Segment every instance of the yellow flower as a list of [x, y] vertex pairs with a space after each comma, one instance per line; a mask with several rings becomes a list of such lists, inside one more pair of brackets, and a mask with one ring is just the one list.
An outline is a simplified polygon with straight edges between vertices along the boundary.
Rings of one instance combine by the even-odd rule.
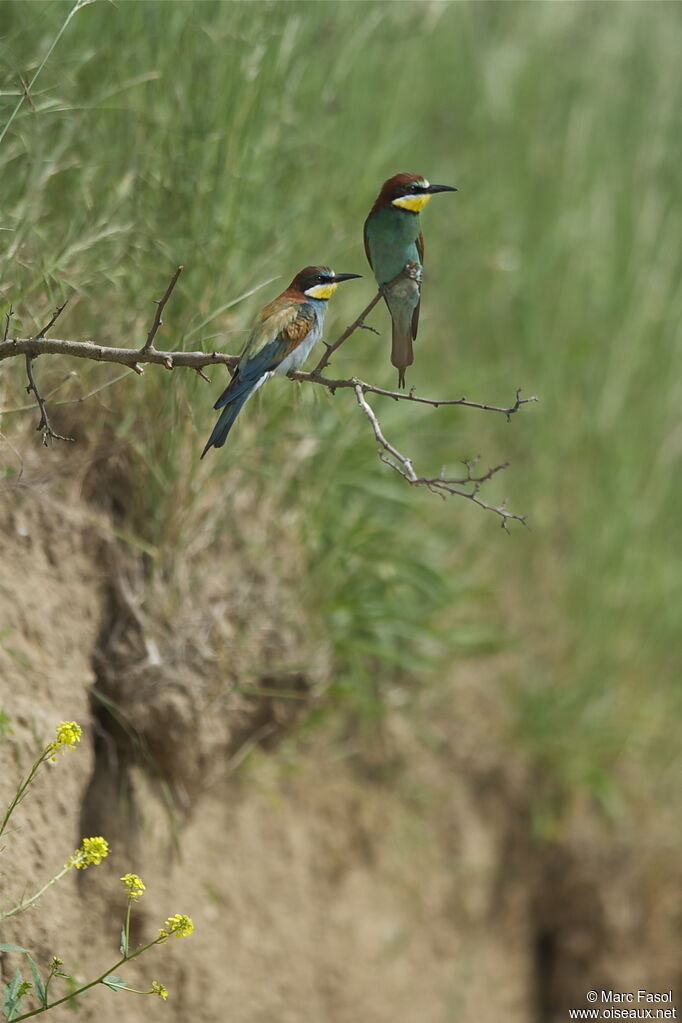
[[164, 928], [160, 929], [159, 936], [161, 940], [160, 943], [164, 943], [173, 934], [178, 938], [188, 936], [193, 932], [194, 926], [190, 917], [182, 914], [176, 914], [166, 919]]
[[139, 876], [132, 873], [128, 873], [120, 878], [124, 885], [128, 891], [128, 897], [131, 901], [139, 898], [144, 892], [146, 887]]
[[82, 731], [79, 725], [74, 721], [65, 721], [56, 726], [57, 739], [48, 745], [47, 751], [52, 754], [51, 759], [56, 761], [56, 754], [59, 750], [74, 749], [76, 743], [80, 741]]
[[108, 854], [109, 848], [108, 843], [103, 837], [99, 836], [98, 837], [84, 838], [81, 847], [74, 852], [68, 861], [67, 866], [73, 866], [79, 869], [85, 869], [92, 864], [98, 865]]
[[151, 993], [157, 994], [161, 999], [165, 1001], [168, 996], [168, 992], [164, 985], [156, 981], [151, 981]]

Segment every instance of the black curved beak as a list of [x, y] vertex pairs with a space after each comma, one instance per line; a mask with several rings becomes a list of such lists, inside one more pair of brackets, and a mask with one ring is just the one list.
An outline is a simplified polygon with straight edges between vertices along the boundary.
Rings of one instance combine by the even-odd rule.
[[350, 273], [343, 274], [335, 273], [334, 278], [334, 282], [336, 283], [352, 279], [359, 278], [363, 275], [361, 275]]
[[444, 185], [432, 184], [425, 190], [430, 194], [441, 192], [452, 191], [457, 191], [458, 189], [456, 187]]

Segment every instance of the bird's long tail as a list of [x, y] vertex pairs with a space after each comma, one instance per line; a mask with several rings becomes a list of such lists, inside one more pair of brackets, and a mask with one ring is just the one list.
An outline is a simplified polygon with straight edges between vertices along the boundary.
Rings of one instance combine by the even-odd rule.
[[243, 406], [256, 390], [262, 381], [258, 380], [253, 383], [248, 384], [240, 379], [238, 371], [214, 406], [217, 409], [222, 408], [222, 412], [209, 438], [201, 455], [202, 459], [211, 447], [219, 448], [223, 446], [230, 430]]
[[396, 311], [394, 307], [392, 311], [392, 341], [391, 362], [398, 370], [399, 388], [405, 388], [405, 369], [414, 362], [413, 344], [412, 309]]

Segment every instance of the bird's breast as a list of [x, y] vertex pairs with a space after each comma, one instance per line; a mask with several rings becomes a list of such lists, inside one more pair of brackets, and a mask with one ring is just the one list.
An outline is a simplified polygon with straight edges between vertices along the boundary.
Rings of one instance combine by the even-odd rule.
[[326, 301], [311, 300], [308, 305], [313, 315], [312, 326], [305, 337], [296, 348], [285, 357], [274, 372], [278, 375], [285, 375], [290, 372], [300, 369], [314, 346], [321, 336], [326, 308]]
[[382, 208], [374, 213], [367, 222], [367, 241], [376, 278], [379, 283], [385, 283], [396, 277], [408, 262], [420, 263], [417, 241], [420, 230], [419, 216], [393, 208]]

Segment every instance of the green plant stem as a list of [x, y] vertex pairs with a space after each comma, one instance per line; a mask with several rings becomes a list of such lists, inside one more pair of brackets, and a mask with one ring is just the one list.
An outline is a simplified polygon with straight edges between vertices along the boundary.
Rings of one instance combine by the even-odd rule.
[[0, 913], [0, 921], [7, 919], [23, 911], [40, 898], [45, 891], [59, 880], [71, 869], [73, 865], [66, 865], [59, 873], [53, 877], [35, 894], [7, 912]]
[[[152, 990], [147, 990], [135, 989], [125, 984], [120, 985], [115, 985], [116, 989], [128, 992], [143, 995], [155, 994]], [[108, 983], [106, 986], [113, 990], [111, 983]]]
[[47, 978], [45, 982], [45, 1000], [47, 1003], [47, 994], [49, 986], [51, 982], [55, 975], [56, 967], [53, 965]]
[[3, 140], [25, 100], [29, 94], [68, 25], [75, 14], [83, 7], [95, 1], [93, 0], [76, 0], [76, 2], [66, 18], [45, 56], [12, 112], [4, 128], [0, 134], [0, 145]]
[[128, 898], [127, 903], [126, 915], [124, 929], [124, 947], [122, 951], [124, 955], [127, 955], [129, 947], [130, 914], [131, 912], [132, 899]]
[[2, 836], [13, 812], [22, 800], [26, 791], [32, 782], [37, 772], [41, 765], [51, 754], [51, 750], [49, 747], [42, 751], [38, 758], [34, 763], [25, 781], [21, 784], [7, 810], [0, 827], [0, 837]]
[[[84, 394], [72, 399], [64, 399], [57, 401], [51, 401], [51, 405], [56, 406], [61, 406], [79, 404], [98, 394], [107, 388], [119, 382], [134, 372], [131, 368], [124, 373], [118, 375]], [[32, 410], [38, 407], [36, 402], [31, 402], [20, 406], [4, 409], [0, 409], [0, 416], [13, 414], [26, 411]], [[53, 394], [70, 378], [71, 374], [60, 383], [60, 384], [45, 395], [46, 400], [50, 399]]]
[[[64, 1003], [101, 983], [125, 963], [133, 960], [155, 945], [167, 939], [159, 937], [141, 947], [132, 954], [121, 958], [111, 967], [105, 971], [92, 981], [54, 1001], [46, 1005], [14, 1018], [13, 1023], [18, 1023], [22, 1020], [30, 1018]], [[126, 990], [125, 987], [118, 990]]]

